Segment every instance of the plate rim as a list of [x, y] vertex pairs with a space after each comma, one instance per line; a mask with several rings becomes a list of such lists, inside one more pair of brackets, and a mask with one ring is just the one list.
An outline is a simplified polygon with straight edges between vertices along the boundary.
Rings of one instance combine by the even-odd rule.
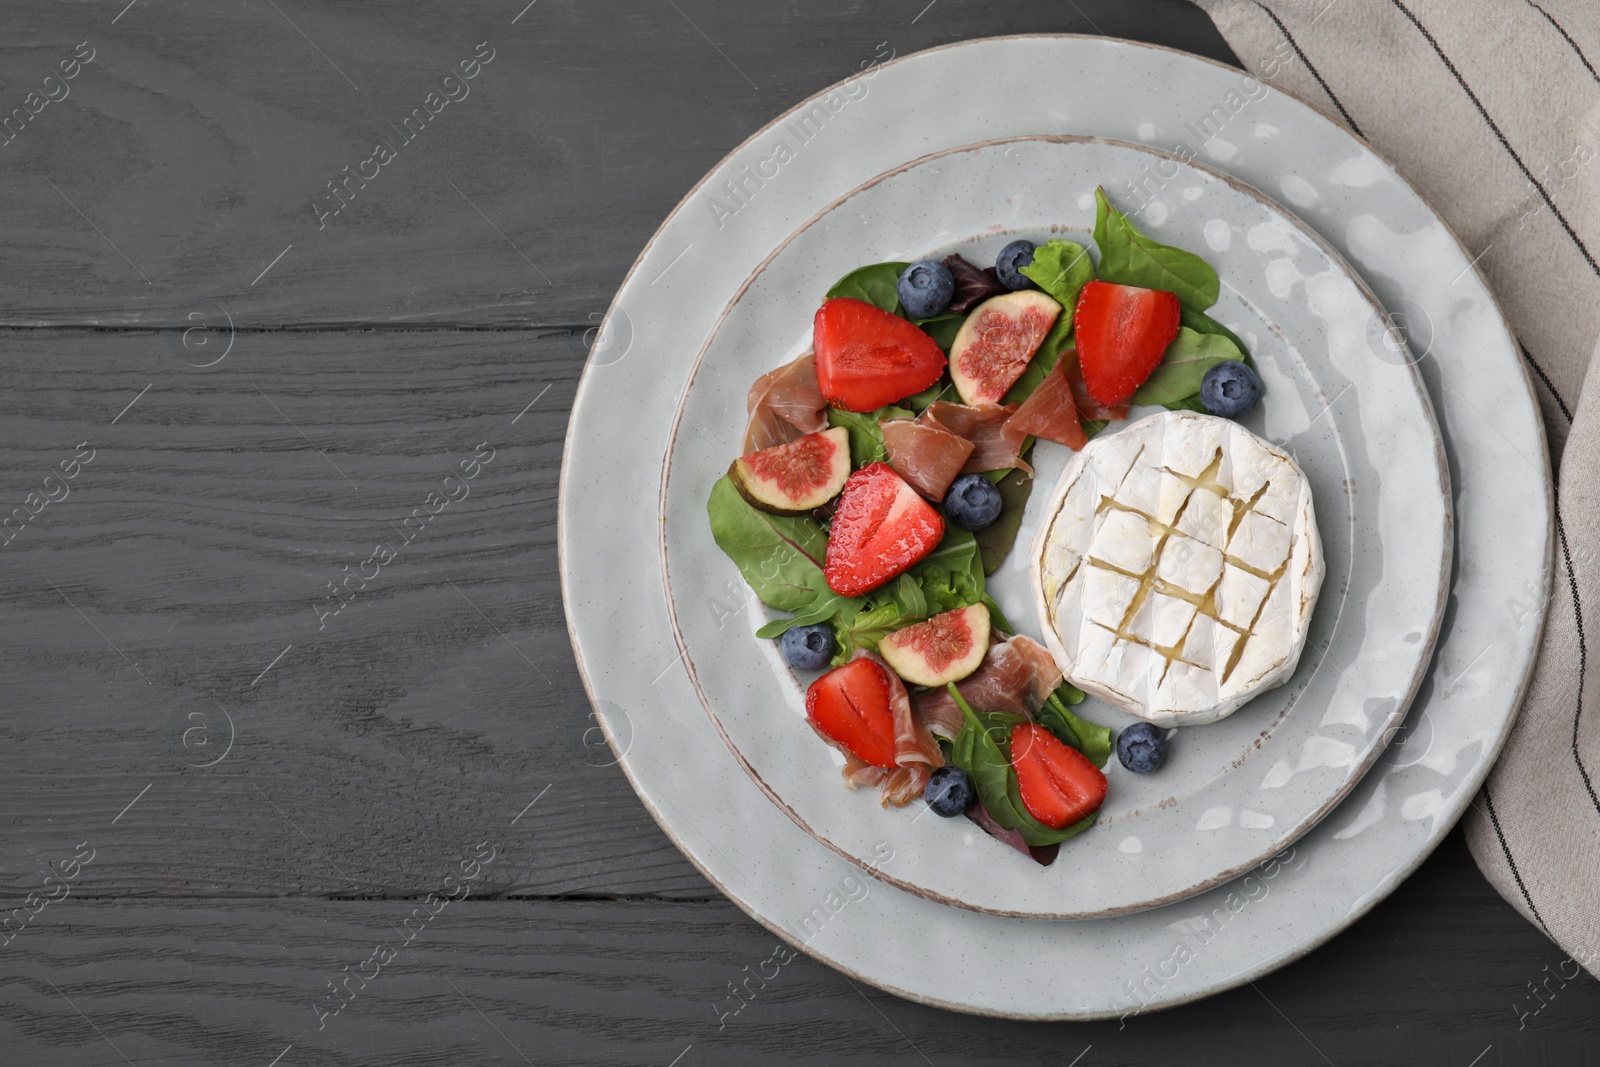
[[[847, 964], [813, 950], [731, 890], [675, 831], [632, 767], [602, 714], [571, 609], [574, 593], [566, 552], [570, 524], [567, 511], [576, 420], [569, 415], [558, 482], [557, 565], [563, 600], [563, 615], [581, 683], [606, 741], [640, 803], [679, 852], [720, 893], [754, 921], [787, 944], [839, 972], [915, 1003], [982, 1017], [1036, 1021], [1085, 1021], [1116, 1018], [1116, 1009], [1054, 1012], [1005, 1011], [918, 992], [886, 979], [869, 978]], [[1449, 822], [1438, 821], [1405, 862], [1387, 875], [1391, 883], [1368, 895], [1316, 933], [1213, 982], [1210, 986], [1160, 1000], [1153, 1010], [1178, 1007], [1233, 989], [1304, 958], [1361, 919], [1425, 862], [1454, 827], [1490, 773], [1516, 722], [1516, 710], [1505, 717], [1478, 768], [1469, 776], [1471, 789], [1462, 788], [1464, 799]], [[1532, 649], [1510, 702], [1520, 710], [1532, 682], [1548, 614], [1553, 585], [1556, 512], [1547, 435], [1537, 391], [1524, 361], [1516, 360], [1533, 412], [1543, 482], [1545, 538], [1541, 578], [1541, 604], [1530, 644]], [[1499, 299], [1454, 228], [1387, 156], [1316, 103], [1274, 84], [1273, 90], [1321, 119], [1384, 164], [1392, 177], [1425, 208], [1467, 262], [1506, 338], [1516, 342]], [[849, 75], [796, 102], [731, 148], [694, 183], [648, 238], [621, 282], [601, 322], [601, 331], [610, 325], [624, 293], [667, 229], [725, 164], [789, 117], [851, 80]], [[1250, 74], [1249, 70], [1169, 46], [1100, 34], [1064, 33], [1020, 33], [971, 37], [897, 56], [881, 64], [879, 69], [955, 49], [1007, 42], [1050, 41], [1098, 42], [1173, 55], [1231, 74]], [[591, 387], [596, 364], [591, 350], [577, 383], [572, 412]]]
[[[1382, 322], [1390, 315], [1362, 276], [1325, 239], [1298, 216], [1254, 186], [1206, 164], [1142, 143], [1085, 134], [1029, 134], [987, 139], [930, 152], [868, 178], [826, 204], [779, 241], [744, 280], [717, 315], [692, 362], [669, 428], [662, 462], [657, 507], [659, 561], [669, 627], [695, 693], [719, 737], [764, 795], [811, 837], [868, 874], [907, 893], [962, 910], [1008, 918], [1067, 921], [1113, 918], [1176, 903], [1233, 881], [1295, 843], [1337, 807], [1371, 770], [1404, 720], [1430, 670], [1452, 583], [1455, 537], [1454, 506], [1448, 460], [1431, 398], [1413, 358], [1404, 364], [1434, 446], [1433, 458], [1442, 508], [1442, 536], [1436, 592], [1428, 627], [1403, 698], [1388, 715], [1382, 742], [1371, 745], [1364, 759], [1308, 814], [1276, 838], [1270, 848], [1199, 883], [1138, 904], [1087, 911], [1041, 912], [982, 906], [955, 898], [890, 874], [819, 833], [766, 780], [734, 742], [700, 682], [688, 642], [679, 623], [668, 555], [667, 501], [676, 445], [692, 389], [707, 355], [728, 318], [753, 284], [791, 244], [849, 201], [896, 176], [933, 161], [990, 148], [1023, 143], [1100, 144], [1179, 162], [1223, 183], [1287, 221], [1337, 268]], [[1331, 649], [1324, 649], [1308, 680], [1319, 672]]]

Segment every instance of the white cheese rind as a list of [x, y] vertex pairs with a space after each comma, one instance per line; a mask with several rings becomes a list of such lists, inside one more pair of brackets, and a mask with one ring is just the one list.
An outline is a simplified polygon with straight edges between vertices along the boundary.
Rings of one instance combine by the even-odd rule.
[[1064, 471], [1032, 547], [1035, 598], [1047, 644], [1070, 680], [1082, 689], [1159, 726], [1199, 725], [1223, 718], [1266, 689], [1282, 684], [1297, 666], [1325, 571], [1309, 484], [1292, 457], [1233, 422], [1194, 412], [1161, 412], [1087, 444]]

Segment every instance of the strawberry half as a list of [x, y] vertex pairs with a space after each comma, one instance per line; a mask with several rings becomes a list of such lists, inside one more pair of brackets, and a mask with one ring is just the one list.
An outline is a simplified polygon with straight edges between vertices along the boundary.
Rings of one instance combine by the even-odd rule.
[[857, 412], [869, 412], [926, 389], [940, 379], [948, 362], [944, 353], [929, 335], [906, 319], [859, 300], [841, 297], [826, 301], [815, 315], [813, 342], [817, 379], [823, 396], [830, 404]]
[[1017, 774], [1021, 799], [1029, 814], [1043, 825], [1058, 830], [1077, 822], [1098, 810], [1107, 794], [1107, 781], [1103, 773], [1079, 751], [1065, 744], [1041, 724], [1026, 722], [1013, 727], [1010, 740], [1011, 762]]
[[1125, 404], [1161, 362], [1165, 351], [1178, 334], [1181, 306], [1178, 297], [1170, 292], [1095, 281], [1088, 282], [1080, 292], [1074, 315], [1074, 328], [1081, 372], [1091, 398], [1106, 406]]
[[870, 658], [861, 658], [829, 671], [811, 684], [806, 695], [807, 716], [814, 728], [826, 738], [865, 763], [884, 768], [895, 768], [895, 732], [891, 681], [883, 667]]
[[852, 474], [846, 482], [831, 523], [824, 561], [824, 578], [830, 589], [843, 596], [857, 596], [879, 587], [932, 553], [944, 534], [944, 518], [885, 463], [875, 461]]

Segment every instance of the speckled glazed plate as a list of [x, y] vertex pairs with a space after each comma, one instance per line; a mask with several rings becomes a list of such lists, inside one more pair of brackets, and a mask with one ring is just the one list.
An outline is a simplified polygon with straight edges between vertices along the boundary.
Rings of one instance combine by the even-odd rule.
[[[1423, 200], [1377, 154], [1315, 109], [1237, 70], [1173, 51], [1099, 38], [1057, 35], [972, 41], [873, 66], [778, 117], [734, 151], [689, 194], [640, 255], [599, 332], [576, 398], [563, 467], [559, 538], [565, 605], [578, 664], [618, 759], [649, 812], [711, 882], [776, 935], [857, 979], [929, 1005], [1029, 1020], [1113, 1017], [1179, 1004], [1244, 983], [1310, 952], [1368, 911], [1421, 863], [1461, 816], [1501, 747], [1529, 677], [1541, 620], [1509, 615], [1505, 605], [1548, 590], [1551, 492], [1541, 424], [1517, 348], [1469, 255]], [[1012, 919], [948, 906], [880, 882], [805, 832], [765, 796], [722, 741], [693, 688], [672, 631], [659, 550], [661, 465], [695, 358], [736, 290], [787, 237], [833, 201], [876, 176], [932, 153], [997, 137], [1084, 133], [1182, 151], [1277, 198], [1336, 249], [1405, 325], [1445, 443], [1454, 495], [1456, 566], [1433, 663], [1395, 740], [1339, 806], [1290, 847], [1234, 881], [1168, 906], [1095, 921]], [[699, 609], [748, 641], [743, 594], [737, 582], [705, 589]], [[894, 876], [907, 856], [904, 842], [883, 836], [873, 865]], [[930, 117], [926, 103], [952, 83], [964, 86], [964, 106]], [[1195, 125], [1217, 107], [1228, 121]]]
[[[1405, 714], [1431, 654], [1449, 575], [1451, 551], [1448, 477], [1428, 398], [1375, 298], [1313, 234], [1259, 193], [1218, 173], [1139, 145], [1089, 138], [1027, 138], [989, 142], [936, 153], [870, 181], [837, 201], [785, 241], [740, 289], [699, 356], [680, 407], [663, 474], [662, 545], [672, 623], [695, 692], [750, 776], [799, 826], [876, 876], [931, 900], [998, 914], [1056, 919], [1102, 917], [1168, 903], [1226, 882], [1286, 847], [1334, 806], [1376, 759]], [[840, 276], [865, 263], [960, 253], [983, 265], [1017, 235], [1043, 240], [1053, 230], [1092, 248], [1093, 188], [1130, 189], [1149, 176], [1144, 200], [1125, 204], [1153, 239], [1203, 253], [1223, 280], [1222, 297], [1210, 313], [1245, 339], [1266, 384], [1267, 396], [1246, 418], [1247, 427], [1293, 452], [1312, 486], [1328, 572], [1301, 663], [1293, 678], [1217, 724], [1180, 730], [1161, 774], [1143, 777], [1109, 766], [1110, 792], [1093, 831], [1063, 845], [1056, 863], [1044, 868], [965, 821], [925, 818], [922, 803], [885, 812], [871, 790], [849, 791], [838, 777], [843, 758], [818, 740], [803, 716], [805, 684], [754, 630], [772, 616], [753, 599], [735, 621], [703, 609], [704, 590], [737, 586], [739, 573], [711, 539], [705, 498], [740, 447], [749, 382], [810, 346], [810, 322], [821, 295]], [[1071, 452], [1047, 442], [1035, 449], [1036, 483], [1013, 554], [989, 581], [989, 591], [1021, 631], [1041, 641], [1027, 548]], [[1120, 730], [1135, 719], [1091, 697], [1079, 713]], [[897, 851], [893, 868], [875, 864], [885, 840]]]

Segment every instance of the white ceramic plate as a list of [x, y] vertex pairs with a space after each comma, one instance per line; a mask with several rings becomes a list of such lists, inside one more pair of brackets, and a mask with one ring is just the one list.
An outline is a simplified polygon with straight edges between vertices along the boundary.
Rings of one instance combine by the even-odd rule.
[[[1060, 919], [1112, 915], [1168, 903], [1230, 880], [1288, 845], [1333, 807], [1377, 757], [1404, 716], [1431, 654], [1449, 575], [1451, 535], [1447, 471], [1430, 407], [1413, 366], [1399, 358], [1377, 300], [1314, 235], [1262, 196], [1216, 173], [1140, 146], [1103, 140], [1035, 138], [991, 142], [935, 154], [854, 189], [785, 241], [742, 287], [707, 342], [685, 392], [663, 473], [662, 547], [675, 632], [697, 694], [748, 773], [787, 814], [824, 843], [888, 882], [935, 900], [997, 914]], [[1120, 190], [1151, 172], [1163, 180], [1136, 220], [1155, 239], [1204, 254], [1223, 280], [1222, 297], [1210, 313], [1245, 339], [1267, 384], [1267, 397], [1247, 418], [1248, 427], [1293, 451], [1313, 487], [1328, 573], [1300, 667], [1291, 680], [1218, 724], [1181, 731], [1160, 775], [1138, 777], [1111, 763], [1111, 789], [1093, 833], [1071, 840], [1048, 869], [988, 837], [966, 820], [923, 819], [924, 805], [883, 811], [873, 790], [847, 791], [837, 774], [843, 758], [818, 740], [803, 716], [805, 684], [753, 630], [773, 616], [752, 599], [736, 625], [700, 608], [704, 592], [739, 576], [711, 539], [705, 498], [740, 448], [749, 383], [810, 346], [811, 316], [830, 284], [859, 265], [959, 252], [984, 265], [1011, 239], [1059, 232], [1092, 248], [1093, 188]], [[1071, 451], [1047, 442], [1035, 449], [1036, 480], [1016, 549], [988, 586], [1019, 631], [1042, 641], [1027, 563], [1031, 539]], [[1078, 712], [1120, 730], [1134, 719], [1092, 698]], [[897, 850], [893, 869], [876, 867], [877, 845], [887, 838]]]
[[[649, 811], [690, 860], [743, 910], [788, 941], [855, 978], [920, 1002], [976, 1013], [1038, 1020], [1111, 1017], [1192, 1000], [1246, 982], [1305, 954], [1363, 915], [1419, 865], [1461, 816], [1502, 745], [1531, 670], [1542, 613], [1519, 626], [1507, 603], [1544, 603], [1548, 591], [1551, 493], [1542, 426], [1516, 347], [1469, 254], [1410, 187], [1368, 147], [1310, 106], [1217, 63], [1130, 42], [1067, 35], [978, 40], [906, 57], [803, 102], [743, 143], [693, 190], [641, 253], [599, 333], [574, 404], [562, 474], [559, 541], [566, 611], [579, 669], [624, 770]], [[945, 906], [878, 883], [794, 825], [740, 769], [697, 700], [671, 634], [659, 557], [659, 464], [692, 361], [733, 291], [783, 239], [828, 203], [876, 175], [932, 152], [990, 138], [1046, 133], [1091, 134], [1195, 151], [1201, 159], [1285, 201], [1359, 272], [1392, 312], [1404, 313], [1450, 460], [1456, 519], [1456, 571], [1433, 666], [1396, 741], [1339, 807], [1284, 854], [1234, 882], [1174, 905], [1102, 921], [1008, 919]], [[707, 589], [700, 611], [721, 613], [742, 631], [740, 583]], [[950, 85], [963, 86], [963, 107], [928, 112]], [[885, 838], [876, 864], [892, 874], [901, 856]]]

